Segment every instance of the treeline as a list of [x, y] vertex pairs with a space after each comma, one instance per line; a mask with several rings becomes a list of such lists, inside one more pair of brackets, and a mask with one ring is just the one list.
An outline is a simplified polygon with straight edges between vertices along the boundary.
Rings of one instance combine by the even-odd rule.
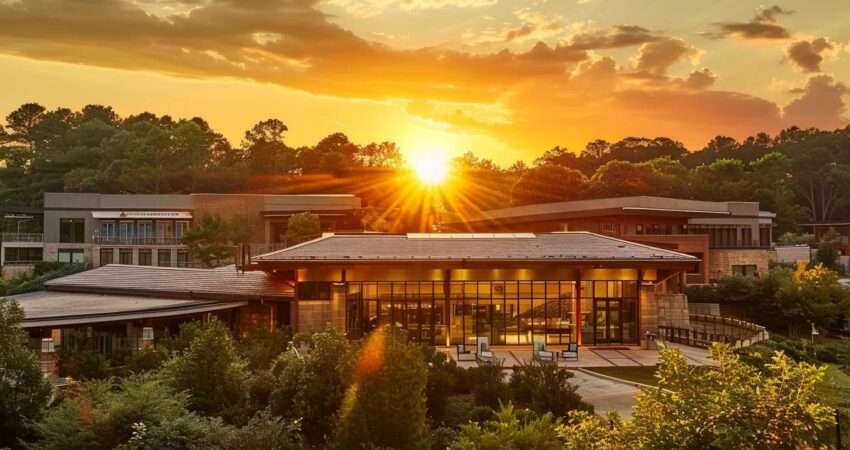
[[474, 214], [477, 210], [540, 202], [634, 195], [655, 195], [719, 201], [760, 201], [763, 209], [778, 213], [779, 232], [795, 231], [801, 221], [827, 221], [850, 218], [850, 132], [850, 127], [832, 131], [791, 127], [772, 137], [762, 132], [741, 142], [719, 135], [701, 149], [691, 151], [673, 139], [629, 137], [614, 143], [596, 139], [578, 153], [562, 147], [551, 148], [529, 165], [520, 161], [506, 168], [468, 152], [453, 161], [457, 176], [450, 180], [439, 201], [415, 202], [401, 175], [406, 174], [401, 149], [391, 142], [355, 144], [342, 133], [331, 134], [313, 146], [291, 147], [285, 141], [287, 126], [277, 118], [258, 122], [236, 147], [200, 118], [178, 119], [146, 113], [121, 118], [108, 106], [90, 105], [77, 112], [63, 107], [52, 111], [36, 104], [26, 104], [6, 116], [6, 127], [0, 126], [0, 158], [5, 163], [0, 172], [0, 202], [12, 205], [38, 205], [44, 191], [127, 193], [248, 192], [277, 193], [355, 193], [374, 211], [367, 211], [367, 220], [375, 228], [427, 228], [434, 224], [439, 213]]

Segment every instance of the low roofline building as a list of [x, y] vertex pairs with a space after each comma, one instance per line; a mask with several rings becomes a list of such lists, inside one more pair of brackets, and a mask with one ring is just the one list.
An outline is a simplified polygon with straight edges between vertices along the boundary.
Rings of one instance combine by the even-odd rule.
[[773, 238], [772, 229], [775, 214], [760, 210], [758, 202], [716, 202], [649, 196], [634, 196], [535, 204], [485, 211], [475, 216], [449, 219], [443, 223], [443, 231], [486, 232], [543, 232], [584, 230], [688, 253], [699, 258], [702, 263], [687, 276], [690, 283], [707, 283], [729, 275], [759, 275], [767, 272]]

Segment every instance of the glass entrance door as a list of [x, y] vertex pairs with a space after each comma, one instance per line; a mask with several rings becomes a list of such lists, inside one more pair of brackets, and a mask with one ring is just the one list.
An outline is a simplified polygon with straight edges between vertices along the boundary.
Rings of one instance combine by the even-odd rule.
[[622, 343], [622, 326], [621, 303], [620, 299], [595, 299], [594, 306], [595, 344], [618, 343]]

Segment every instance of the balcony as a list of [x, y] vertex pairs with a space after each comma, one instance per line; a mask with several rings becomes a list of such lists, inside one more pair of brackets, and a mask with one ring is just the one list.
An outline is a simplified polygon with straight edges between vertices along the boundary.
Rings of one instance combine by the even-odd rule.
[[94, 243], [101, 245], [131, 245], [135, 246], [140, 245], [183, 245], [182, 237], [178, 237], [165, 235], [137, 236], [124, 236], [108, 235], [94, 234], [93, 239]]
[[15, 242], [16, 243], [43, 243], [43, 233], [29, 233], [7, 232], [3, 232], [1, 236], [2, 236], [2, 242], [7, 243]]

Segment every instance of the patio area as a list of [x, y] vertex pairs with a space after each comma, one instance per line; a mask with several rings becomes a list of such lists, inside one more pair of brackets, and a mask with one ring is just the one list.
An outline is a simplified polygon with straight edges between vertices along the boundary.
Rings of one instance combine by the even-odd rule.
[[[615, 346], [610, 347], [580, 347], [577, 359], [557, 359], [558, 366], [568, 368], [608, 367], [625, 366], [655, 366], [658, 362], [658, 350], [648, 350], [635, 346]], [[494, 353], [497, 361], [501, 361], [504, 368], [509, 369], [530, 362], [533, 358], [533, 350], [530, 345], [522, 346], [494, 346], [490, 348]], [[674, 343], [667, 343], [667, 347], [679, 349], [692, 365], [713, 365], [714, 361], [710, 359], [708, 350]], [[439, 349], [457, 362], [458, 366], [463, 368], [476, 367], [479, 363], [475, 361], [458, 360], [455, 347]], [[565, 348], [562, 346], [549, 346], [547, 350], [559, 352]]]

